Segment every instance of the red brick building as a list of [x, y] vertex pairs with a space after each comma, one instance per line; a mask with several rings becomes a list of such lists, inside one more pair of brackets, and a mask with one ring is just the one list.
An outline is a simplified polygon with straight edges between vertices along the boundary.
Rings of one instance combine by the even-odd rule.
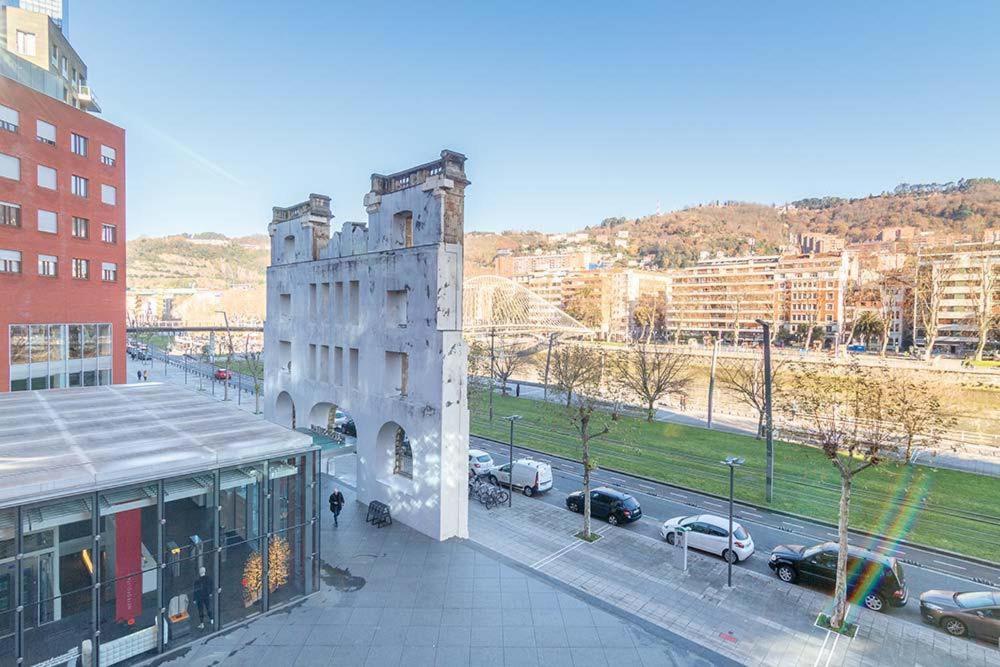
[[0, 77], [0, 391], [125, 383], [125, 130], [5, 77]]

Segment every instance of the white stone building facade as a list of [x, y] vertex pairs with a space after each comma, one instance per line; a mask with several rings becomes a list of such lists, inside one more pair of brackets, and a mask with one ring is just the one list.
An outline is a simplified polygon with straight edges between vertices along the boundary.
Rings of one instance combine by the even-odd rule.
[[267, 273], [267, 312], [265, 326], [265, 416], [292, 429], [332, 425], [338, 410], [354, 421], [357, 433], [358, 497], [361, 502], [382, 501], [390, 506], [393, 517], [434, 538], [467, 537], [468, 494], [467, 489], [469, 417], [467, 401], [467, 349], [462, 337], [462, 278], [465, 176], [463, 155], [445, 150], [438, 160], [387, 176], [373, 173], [371, 191], [365, 196], [368, 224], [348, 222], [331, 234], [330, 198], [311, 194], [308, 201], [288, 208], [275, 208], [269, 229], [272, 261]]

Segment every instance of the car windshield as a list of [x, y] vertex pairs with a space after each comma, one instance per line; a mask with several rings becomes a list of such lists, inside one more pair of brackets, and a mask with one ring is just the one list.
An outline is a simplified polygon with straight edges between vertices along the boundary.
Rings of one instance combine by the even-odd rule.
[[736, 526], [733, 532], [734, 539], [743, 540], [749, 539], [749, 535], [742, 526]]
[[818, 545], [805, 550], [802, 554], [805, 558], [811, 557], [817, 554], [823, 550], [823, 545]]
[[491, 458], [490, 456], [485, 454], [480, 456], [476, 457], [476, 460], [483, 463], [488, 462], [492, 459]]
[[959, 593], [955, 595], [955, 600], [958, 605], [965, 608], [975, 608], [993, 605], [993, 593], [982, 591], [984, 592], [975, 592]]

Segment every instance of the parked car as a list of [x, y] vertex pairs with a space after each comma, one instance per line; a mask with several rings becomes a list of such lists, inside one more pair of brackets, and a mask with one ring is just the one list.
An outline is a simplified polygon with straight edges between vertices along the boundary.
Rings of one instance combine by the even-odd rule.
[[469, 469], [472, 474], [476, 476], [487, 474], [494, 466], [494, 462], [490, 454], [482, 450], [474, 449], [469, 449]]
[[520, 488], [525, 495], [530, 497], [536, 493], [543, 492], [551, 489], [553, 480], [551, 466], [547, 463], [527, 458], [523, 458], [513, 461], [513, 479], [511, 483], [511, 463], [491, 467], [489, 474], [489, 482], [505, 487], [511, 484], [515, 488]]
[[215, 379], [222, 381], [228, 380], [232, 378], [232, 372], [226, 369], [216, 369], [214, 375]]
[[847, 351], [851, 353], [865, 353], [867, 350], [866, 346], [862, 344], [854, 344], [847, 346]]
[[1000, 593], [987, 591], [965, 592], [956, 592], [940, 590], [929, 590], [920, 595], [920, 604], [921, 618], [926, 622], [940, 627], [950, 634], [957, 637], [970, 636], [995, 644], [1000, 641]]
[[677, 526], [687, 528], [688, 547], [697, 549], [718, 555], [729, 561], [735, 562], [744, 561], [754, 553], [754, 543], [749, 533], [738, 523], [733, 522], [733, 552], [729, 551], [729, 519], [709, 514], [699, 515], [673, 518], [664, 522], [660, 530], [661, 537], [670, 544], [674, 544]]
[[[616, 525], [638, 520], [642, 514], [641, 507], [634, 497], [619, 491], [604, 486], [591, 490], [591, 516], [606, 519], [609, 524]], [[584, 508], [583, 491], [577, 491], [567, 495], [566, 502], [568, 509], [574, 512], [582, 513]]]
[[[886, 611], [889, 606], [900, 607], [906, 604], [908, 596], [901, 564], [895, 558], [856, 547], [848, 547], [847, 571], [848, 575], [847, 592], [849, 599], [874, 611]], [[839, 550], [835, 542], [827, 542], [808, 547], [797, 545], [779, 545], [773, 549], [768, 565], [781, 580], [790, 583], [800, 580], [813, 582], [832, 589], [836, 579], [836, 567]]]

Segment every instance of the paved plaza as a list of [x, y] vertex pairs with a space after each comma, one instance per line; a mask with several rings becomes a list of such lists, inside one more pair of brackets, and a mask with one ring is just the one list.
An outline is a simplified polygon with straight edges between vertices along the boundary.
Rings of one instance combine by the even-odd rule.
[[[390, 527], [376, 528], [365, 522], [365, 508], [354, 501], [353, 491], [341, 485], [349, 502], [335, 529], [327, 512], [324, 517], [321, 591], [296, 605], [272, 613], [233, 630], [154, 660], [152, 664], [191, 667], [214, 665], [323, 666], [328, 665], [419, 666], [506, 665], [522, 667], [532, 666], [637, 665], [645, 666], [735, 664], [720, 655], [644, 621], [616, 611], [613, 607], [462, 539], [437, 543], [397, 522]], [[324, 474], [324, 499], [329, 493], [332, 480]]]

